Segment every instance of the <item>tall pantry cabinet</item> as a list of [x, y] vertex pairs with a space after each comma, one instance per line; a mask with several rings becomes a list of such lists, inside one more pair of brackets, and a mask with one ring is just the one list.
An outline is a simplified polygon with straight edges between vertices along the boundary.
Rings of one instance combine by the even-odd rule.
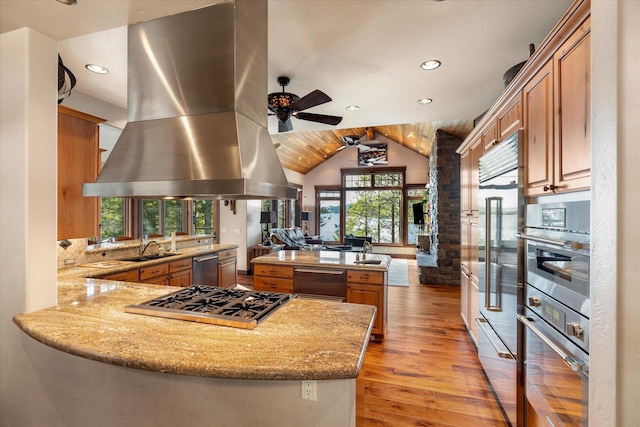
[[104, 122], [104, 119], [87, 114], [62, 106], [58, 106], [58, 225], [57, 236], [58, 240], [98, 236], [99, 212], [99, 197], [82, 197], [82, 183], [95, 182], [99, 172], [100, 166], [99, 131], [98, 124]]

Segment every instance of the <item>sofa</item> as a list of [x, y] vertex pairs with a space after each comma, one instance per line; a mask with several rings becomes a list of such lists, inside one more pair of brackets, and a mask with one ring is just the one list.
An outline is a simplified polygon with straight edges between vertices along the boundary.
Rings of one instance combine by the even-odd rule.
[[272, 228], [270, 234], [272, 244], [279, 245], [284, 245], [283, 250], [317, 250], [322, 249], [323, 240], [316, 238], [311, 238], [304, 235], [301, 228], [297, 227], [292, 228]]

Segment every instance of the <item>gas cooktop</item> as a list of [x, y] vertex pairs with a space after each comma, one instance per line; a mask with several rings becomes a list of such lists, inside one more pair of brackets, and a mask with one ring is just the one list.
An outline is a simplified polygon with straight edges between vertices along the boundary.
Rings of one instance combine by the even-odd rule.
[[248, 329], [253, 329], [269, 315], [291, 299], [294, 295], [278, 293], [224, 288], [215, 286], [196, 285], [135, 305], [125, 306], [125, 312], [227, 326]]

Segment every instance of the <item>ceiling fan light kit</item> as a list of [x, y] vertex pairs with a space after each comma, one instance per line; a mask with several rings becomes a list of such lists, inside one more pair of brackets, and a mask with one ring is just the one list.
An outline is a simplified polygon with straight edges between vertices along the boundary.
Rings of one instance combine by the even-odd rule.
[[332, 125], [337, 125], [342, 121], [342, 117], [320, 114], [301, 112], [304, 110], [332, 101], [330, 97], [321, 91], [316, 89], [308, 94], [301, 98], [294, 94], [285, 92], [285, 88], [290, 82], [290, 78], [281, 75], [277, 80], [279, 85], [282, 87], [282, 92], [272, 93], [268, 95], [268, 108], [270, 112], [278, 118], [278, 132], [285, 132], [293, 129], [291, 121], [292, 116], [298, 119]]

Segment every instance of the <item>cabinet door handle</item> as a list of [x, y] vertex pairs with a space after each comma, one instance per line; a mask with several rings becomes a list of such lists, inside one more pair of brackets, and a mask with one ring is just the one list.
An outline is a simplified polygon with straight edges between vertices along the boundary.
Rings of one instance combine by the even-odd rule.
[[549, 191], [555, 192], [555, 191], [557, 188], [557, 186], [551, 184], [548, 186], [545, 185], [542, 190], [546, 192]]

